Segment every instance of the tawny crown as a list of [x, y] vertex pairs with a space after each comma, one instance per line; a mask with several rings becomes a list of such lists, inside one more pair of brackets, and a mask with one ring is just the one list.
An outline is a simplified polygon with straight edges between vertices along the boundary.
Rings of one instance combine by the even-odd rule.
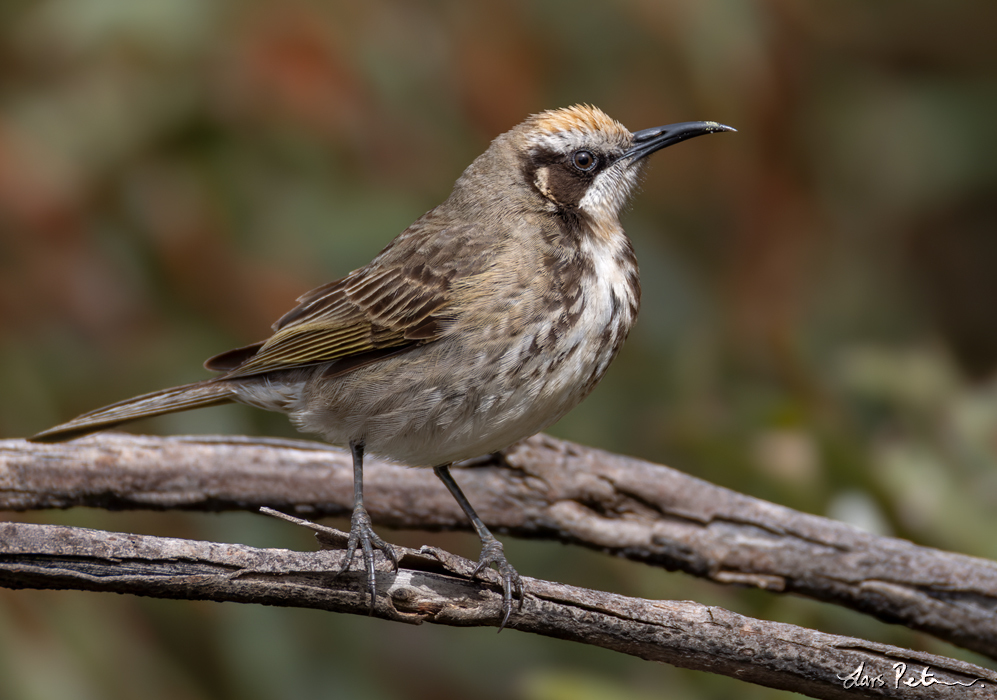
[[632, 145], [632, 135], [624, 126], [595, 107], [587, 105], [576, 105], [571, 107], [542, 112], [531, 116], [521, 124], [519, 128], [525, 136], [525, 144], [527, 151], [540, 149], [552, 152], [566, 153], [581, 147], [597, 148], [604, 151], [620, 154]]
[[570, 107], [545, 111], [531, 116], [526, 122], [539, 132], [550, 134], [561, 132], [575, 131], [592, 133], [602, 133], [606, 138], [624, 141], [629, 141], [631, 137], [629, 130], [597, 108], [589, 105], [575, 105]]

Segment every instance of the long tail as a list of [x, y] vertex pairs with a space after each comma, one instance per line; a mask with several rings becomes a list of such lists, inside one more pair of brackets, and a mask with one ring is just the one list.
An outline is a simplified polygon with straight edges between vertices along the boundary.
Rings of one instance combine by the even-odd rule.
[[28, 439], [35, 442], [56, 442], [73, 439], [97, 431], [113, 427], [129, 421], [175, 412], [228, 403], [234, 400], [235, 395], [227, 381], [207, 380], [162, 390], [129, 399], [84, 414], [72, 420], [39, 433]]

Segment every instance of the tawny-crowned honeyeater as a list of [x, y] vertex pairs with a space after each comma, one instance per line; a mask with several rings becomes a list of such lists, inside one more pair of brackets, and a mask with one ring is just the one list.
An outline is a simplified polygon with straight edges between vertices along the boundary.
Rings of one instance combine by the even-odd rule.
[[204, 364], [219, 376], [141, 396], [93, 411], [32, 437], [37, 441], [60, 441], [144, 417], [235, 401], [288, 414], [298, 429], [351, 448], [354, 462], [354, 507], [345, 571], [358, 546], [363, 550], [371, 608], [375, 599], [373, 547], [397, 562], [393, 548], [374, 533], [362, 500], [362, 464], [364, 451], [412, 465], [433, 467], [470, 519], [484, 544], [477, 571], [495, 564], [504, 582], [503, 627], [511, 612], [513, 590], [522, 598], [521, 579], [450, 475], [452, 462], [497, 451], [554, 423], [592, 391], [619, 350], [637, 316], [640, 297], [637, 262], [618, 215], [633, 192], [647, 155], [667, 146], [703, 134], [733, 129], [713, 122], [690, 122], [631, 132], [594, 107], [576, 106], [537, 114], [498, 138], [460, 175], [449, 198], [408, 227], [366, 266], [308, 293], [274, 325], [270, 339], [213, 357]]

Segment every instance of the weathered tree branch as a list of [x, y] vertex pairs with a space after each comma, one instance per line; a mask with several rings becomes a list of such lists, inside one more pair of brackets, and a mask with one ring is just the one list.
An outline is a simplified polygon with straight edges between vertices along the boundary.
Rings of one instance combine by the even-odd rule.
[[[661, 466], [539, 436], [461, 469], [458, 476], [486, 523], [519, 536], [559, 539], [722, 582], [750, 584], [780, 592], [793, 592], [840, 604], [919, 629], [991, 656], [997, 656], [997, 563], [867, 534], [845, 525], [745, 496]], [[699, 668], [819, 697], [843, 697], [862, 691], [889, 698], [925, 667], [953, 682], [977, 684], [919, 686], [923, 697], [994, 697], [995, 673], [943, 658], [749, 618], [692, 603], [643, 601], [529, 579], [527, 603], [510, 627], [595, 644], [684, 667]], [[110, 508], [225, 510], [271, 506], [312, 516], [349, 514], [352, 471], [347, 453], [315, 443], [241, 438], [193, 437], [160, 438], [107, 434], [66, 444], [38, 445], [18, 440], [0, 441], [0, 509], [21, 510], [82, 505]], [[330, 577], [340, 553], [308, 554], [61, 528], [8, 524], [0, 533], [0, 585], [12, 587], [71, 588], [300, 606], [365, 614], [362, 584], [357, 576]], [[446, 575], [469, 572], [472, 564], [436, 549], [437, 563], [408, 549], [400, 574], [382, 574], [377, 615], [402, 621], [495, 625], [497, 602], [486, 586]], [[423, 471], [371, 460], [364, 468], [368, 508], [375, 522], [399, 528], [466, 529], [463, 513], [441, 485]], [[844, 676], [862, 666], [856, 680], [883, 678], [869, 687], [848, 687]], [[908, 670], [890, 692], [896, 669]]]
[[[909, 698], [913, 687], [919, 698], [995, 698], [997, 672], [945, 658], [778, 623], [752, 619], [722, 609], [685, 601], [648, 601], [526, 578], [523, 609], [514, 609], [509, 628], [599, 646], [643, 658], [717, 673], [818, 698]], [[70, 588], [163, 597], [245, 602], [312, 608], [355, 614], [368, 614], [364, 577], [358, 562], [343, 576], [332, 576], [342, 563], [343, 550], [306, 553], [52, 526], [0, 523], [0, 585], [15, 588]], [[423, 622], [462, 626], [497, 624], [502, 606], [495, 573], [488, 572], [493, 585], [487, 586], [466, 578], [475, 563], [451, 555], [399, 548], [403, 555], [397, 574], [379, 554], [376, 617], [415, 624]]]
[[[842, 605], [925, 632], [997, 659], [997, 562], [922, 547], [903, 540], [872, 535], [834, 521], [798, 512], [725, 489], [666, 467], [538, 435], [456, 474], [487, 524], [518, 536], [558, 539], [721, 582], [753, 585], [779, 592], [791, 592]], [[15, 510], [78, 506], [156, 509], [254, 509], [264, 505], [313, 517], [349, 514], [352, 473], [348, 453], [316, 443], [227, 437], [153, 437], [105, 434], [69, 443], [41, 445], [18, 440], [0, 441], [0, 509]], [[442, 485], [427, 472], [371, 460], [365, 468], [366, 501], [374, 522], [396, 528], [467, 529], [467, 520]]]

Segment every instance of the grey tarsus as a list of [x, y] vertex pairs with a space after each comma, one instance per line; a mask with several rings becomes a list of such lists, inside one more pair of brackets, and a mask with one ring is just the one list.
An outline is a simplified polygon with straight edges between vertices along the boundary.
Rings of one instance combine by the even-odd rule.
[[381, 550], [392, 563], [394, 571], [398, 572], [398, 559], [393, 547], [377, 535], [373, 529], [371, 519], [364, 506], [363, 499], [363, 465], [364, 441], [350, 441], [350, 448], [353, 460], [354, 480], [354, 494], [350, 533], [346, 547], [346, 558], [337, 575], [347, 570], [352, 562], [358, 547], [362, 550], [367, 577], [367, 590], [369, 597], [369, 614], [373, 615], [376, 597], [376, 580], [373, 551], [374, 547]]
[[434, 472], [447, 488], [471, 522], [482, 543], [482, 549], [478, 564], [471, 576], [477, 577], [485, 569], [494, 564], [502, 578], [503, 592], [503, 617], [499, 627], [499, 633], [506, 627], [512, 611], [512, 602], [513, 592], [519, 598], [518, 609], [522, 610], [523, 600], [523, 586], [521, 577], [516, 570], [506, 559], [502, 543], [492, 535], [478, 515], [450, 473], [450, 464], [433, 467]]

